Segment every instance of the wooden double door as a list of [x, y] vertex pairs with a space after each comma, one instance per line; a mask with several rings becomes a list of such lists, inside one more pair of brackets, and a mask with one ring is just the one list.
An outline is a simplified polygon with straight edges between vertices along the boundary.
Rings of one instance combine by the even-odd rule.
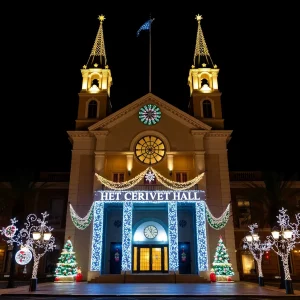
[[137, 273], [146, 272], [151, 272], [155, 273], [159, 272], [163, 273], [164, 272], [168, 272], [168, 245], [133, 245], [133, 272], [139, 272]]

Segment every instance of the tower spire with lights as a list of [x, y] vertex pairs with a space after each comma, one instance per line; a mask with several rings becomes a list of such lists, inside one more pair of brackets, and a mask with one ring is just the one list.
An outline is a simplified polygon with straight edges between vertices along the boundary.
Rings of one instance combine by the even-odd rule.
[[87, 67], [94, 67], [105, 68], [107, 61], [105, 47], [103, 29], [103, 23], [105, 19], [106, 18], [102, 15], [101, 14], [98, 18], [100, 22], [100, 24], [96, 38], [90, 55], [87, 63]]
[[212, 66], [214, 65], [210, 55], [209, 52], [203, 33], [200, 22], [203, 18], [202, 16], [198, 14], [195, 18], [197, 20], [198, 24], [197, 34], [196, 41], [194, 56], [194, 66], [198, 68], [205, 67], [208, 65]]

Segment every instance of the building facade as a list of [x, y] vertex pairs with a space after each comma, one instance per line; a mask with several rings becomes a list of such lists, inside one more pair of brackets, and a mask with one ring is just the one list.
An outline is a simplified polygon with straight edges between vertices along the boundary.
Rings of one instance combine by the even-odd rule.
[[[226, 210], [231, 199], [227, 153], [227, 144], [230, 139], [231, 131], [224, 129], [221, 106], [221, 93], [218, 88], [218, 67], [212, 61], [203, 34], [200, 22], [202, 18], [199, 14], [196, 18], [198, 23], [194, 62], [187, 76], [190, 92], [189, 113], [182, 111], [151, 93], [147, 94], [115, 112], [111, 113], [110, 92], [112, 81], [112, 75], [106, 60], [103, 30], [104, 16], [99, 16], [100, 26], [88, 62], [81, 70], [82, 76], [82, 88], [79, 94], [79, 104], [75, 130], [67, 132], [73, 146], [69, 190], [69, 201], [71, 205], [67, 215], [65, 238], [71, 237], [79, 266], [81, 266], [84, 279], [106, 278], [111, 274], [128, 275], [162, 273], [166, 275], [193, 274], [197, 277], [208, 278], [219, 236], [222, 235], [235, 273], [233, 280], [239, 280], [236, 261], [234, 230], [231, 216], [225, 227], [219, 230], [211, 228], [206, 221], [206, 212], [208, 208], [212, 215], [218, 217]], [[87, 224], [91, 210], [93, 208], [93, 218], [90, 226], [74, 226], [75, 221]]]

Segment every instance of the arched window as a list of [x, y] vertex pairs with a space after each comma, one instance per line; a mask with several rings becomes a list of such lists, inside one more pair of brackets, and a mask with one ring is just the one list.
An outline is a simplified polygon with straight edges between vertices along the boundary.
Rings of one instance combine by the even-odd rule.
[[97, 102], [94, 100], [93, 100], [89, 102], [88, 107], [88, 118], [97, 118]]
[[202, 104], [203, 112], [203, 117], [206, 118], [212, 118], [212, 105], [210, 100], [204, 100]]
[[93, 79], [92, 82], [91, 86], [96, 85], [99, 89], [99, 80], [97, 79]]

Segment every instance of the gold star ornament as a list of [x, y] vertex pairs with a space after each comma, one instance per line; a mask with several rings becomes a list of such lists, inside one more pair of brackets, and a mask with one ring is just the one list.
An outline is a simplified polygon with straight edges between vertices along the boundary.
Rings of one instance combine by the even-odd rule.
[[101, 15], [97, 18], [101, 21], [99, 22], [103, 22], [105, 19], [104, 15]]
[[204, 18], [202, 16], [198, 14], [198, 16], [197, 14], [195, 19], [198, 21], [202, 20]]

